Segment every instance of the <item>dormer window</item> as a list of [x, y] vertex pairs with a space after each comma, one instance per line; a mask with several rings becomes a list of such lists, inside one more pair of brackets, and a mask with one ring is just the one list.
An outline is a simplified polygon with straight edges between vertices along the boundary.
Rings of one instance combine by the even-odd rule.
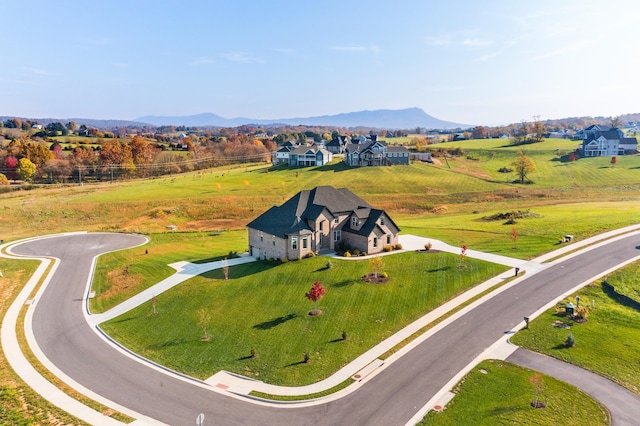
[[384, 216], [381, 216], [380, 219], [380, 223], [383, 227], [385, 225], [385, 221]]
[[358, 225], [358, 218], [356, 217], [352, 217], [351, 222], [351, 226], [353, 227], [357, 227]]

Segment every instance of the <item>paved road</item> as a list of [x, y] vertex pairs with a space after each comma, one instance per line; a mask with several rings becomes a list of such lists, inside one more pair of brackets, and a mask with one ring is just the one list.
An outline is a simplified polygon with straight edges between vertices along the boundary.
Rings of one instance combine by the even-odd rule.
[[88, 388], [122, 405], [171, 425], [192, 425], [198, 413], [203, 412], [213, 424], [236, 425], [309, 425], [403, 425], [460, 370], [509, 330], [522, 321], [523, 316], [533, 313], [549, 301], [598, 274], [639, 255], [640, 236], [632, 235], [567, 260], [528, 278], [518, 285], [500, 294], [458, 319], [388, 367], [357, 391], [338, 400], [314, 406], [281, 409], [256, 405], [215, 393], [141, 365], [116, 351], [95, 335], [83, 318], [81, 301], [92, 258], [101, 251], [113, 250], [123, 236], [108, 237], [103, 234], [86, 234], [29, 242], [14, 247], [12, 252], [30, 255], [54, 255], [63, 261], [35, 308], [33, 321], [36, 340], [49, 359], [68, 375]]

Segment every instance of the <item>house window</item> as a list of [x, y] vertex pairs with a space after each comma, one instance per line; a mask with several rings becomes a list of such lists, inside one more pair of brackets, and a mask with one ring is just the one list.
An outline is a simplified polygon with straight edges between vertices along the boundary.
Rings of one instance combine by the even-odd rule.
[[341, 232], [340, 230], [336, 230], [335, 232], [334, 230], [334, 241], [340, 241], [341, 237]]
[[381, 216], [380, 220], [380, 224], [384, 226], [385, 225], [385, 221], [384, 216]]
[[334, 221], [337, 225], [339, 222], [339, 217], [335, 217]]
[[307, 249], [308, 246], [307, 243], [308, 240], [307, 237], [303, 237], [302, 240], [302, 247], [303, 249]]
[[323, 225], [324, 221], [321, 221], [319, 224], [319, 230], [322, 231], [323, 231]]
[[389, 245], [391, 244], [391, 235], [387, 235], [386, 238], [386, 244]]
[[276, 238], [274, 234], [272, 237], [272, 245], [275, 246], [276, 244]]
[[298, 241], [297, 237], [291, 237], [291, 247], [293, 250], [297, 250]]
[[261, 230], [259, 236], [260, 234], [260, 240], [263, 241], [263, 233]]
[[377, 237], [374, 237], [373, 240], [373, 246], [374, 248], [378, 247], [378, 241]]
[[357, 227], [358, 225], [358, 218], [356, 217], [352, 217], [351, 222], [351, 226], [353, 227]]

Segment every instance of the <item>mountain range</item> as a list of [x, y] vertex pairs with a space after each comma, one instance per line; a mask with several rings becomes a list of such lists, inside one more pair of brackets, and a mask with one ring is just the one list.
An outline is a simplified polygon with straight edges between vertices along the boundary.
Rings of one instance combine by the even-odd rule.
[[429, 129], [455, 129], [473, 127], [470, 125], [451, 122], [438, 119], [426, 113], [421, 108], [406, 108], [408, 109], [393, 110], [385, 109], [368, 111], [369, 110], [331, 115], [308, 117], [277, 119], [226, 118], [212, 113], [207, 113], [185, 116], [145, 116], [135, 119], [136, 122], [146, 123], [157, 126], [171, 125], [193, 127], [235, 127], [243, 125], [291, 125], [351, 127], [361, 127], [385, 129], [412, 129], [418, 127]]

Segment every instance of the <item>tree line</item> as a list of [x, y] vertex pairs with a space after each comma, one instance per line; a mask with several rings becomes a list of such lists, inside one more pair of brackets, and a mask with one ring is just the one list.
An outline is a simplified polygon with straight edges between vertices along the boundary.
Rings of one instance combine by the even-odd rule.
[[269, 161], [271, 152], [276, 146], [271, 142], [266, 144], [259, 140], [245, 135], [233, 135], [227, 138], [219, 138], [205, 139], [185, 137], [182, 142], [186, 152], [165, 151], [154, 141], [138, 135], [127, 139], [108, 139], [96, 146], [85, 144], [77, 144], [68, 151], [64, 150], [59, 142], [48, 143], [43, 140], [33, 139], [23, 136], [0, 146], [0, 173], [4, 178], [0, 177], [0, 184], [18, 180], [37, 183], [56, 183], [79, 182], [90, 180], [99, 181], [158, 176], [191, 171], [231, 164]]

